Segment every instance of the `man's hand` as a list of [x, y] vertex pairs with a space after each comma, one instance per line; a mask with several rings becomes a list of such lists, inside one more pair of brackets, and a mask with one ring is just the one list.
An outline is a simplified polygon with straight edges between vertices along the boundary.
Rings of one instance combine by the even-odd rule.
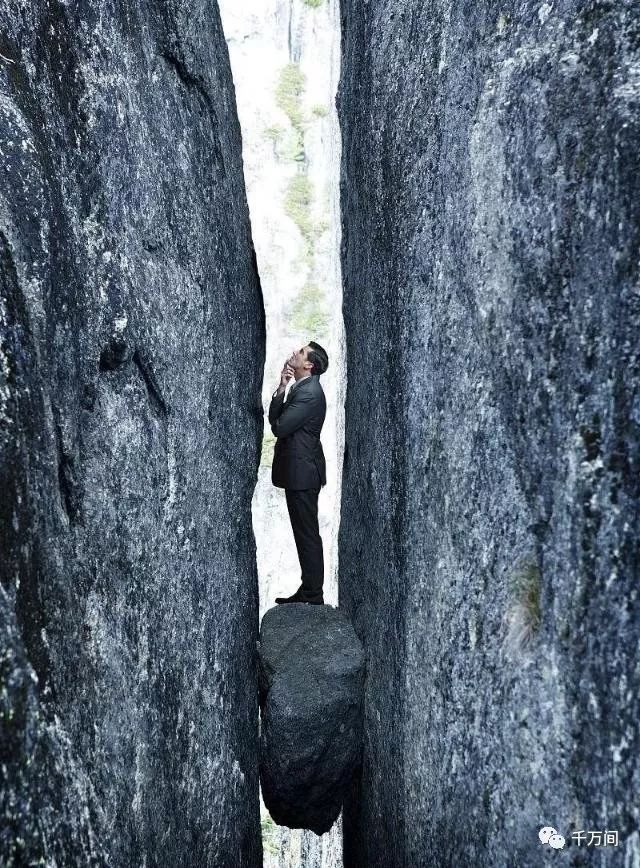
[[289, 358], [285, 363], [281, 372], [281, 378], [279, 388], [284, 390], [289, 381], [293, 378], [294, 374], [293, 369], [289, 363]]

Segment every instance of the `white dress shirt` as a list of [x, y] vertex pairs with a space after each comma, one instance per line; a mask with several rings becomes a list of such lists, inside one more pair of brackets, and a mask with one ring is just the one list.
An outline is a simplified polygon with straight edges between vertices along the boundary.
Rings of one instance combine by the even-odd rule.
[[[307, 375], [297, 380], [294, 379], [294, 380], [290, 387], [289, 392], [287, 394], [285, 399], [289, 397], [288, 396], [292, 390], [293, 390], [300, 381], [307, 378], [308, 377], [312, 375], [310, 374]], [[278, 390], [276, 389], [272, 396], [274, 399], [277, 395]]]

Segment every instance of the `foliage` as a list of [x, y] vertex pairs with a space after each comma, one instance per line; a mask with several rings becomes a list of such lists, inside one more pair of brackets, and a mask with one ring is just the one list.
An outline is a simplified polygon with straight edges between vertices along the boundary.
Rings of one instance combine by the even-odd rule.
[[287, 116], [293, 129], [293, 138], [290, 137], [285, 150], [286, 157], [298, 162], [303, 162], [305, 158], [304, 143], [304, 132], [305, 120], [302, 102], [306, 79], [297, 63], [290, 63], [282, 69], [276, 89], [276, 103]]
[[326, 220], [321, 220], [316, 224], [315, 229], [315, 233], [318, 238], [330, 229], [330, 223]]
[[305, 158], [304, 141], [303, 136], [296, 131], [290, 129], [283, 141], [280, 150], [283, 157], [287, 160], [297, 162], [304, 162]]
[[513, 600], [510, 610], [507, 615], [508, 634], [505, 641], [507, 646], [514, 650], [528, 645], [540, 628], [542, 619], [541, 606], [541, 576], [538, 563], [531, 559], [527, 559], [518, 567], [513, 570], [510, 575], [510, 590]]
[[313, 8], [317, 8], [321, 6], [323, 1], [324, 0], [303, 0], [304, 3], [309, 7]]
[[276, 825], [271, 817], [268, 814], [261, 817], [261, 829], [263, 848], [265, 851], [271, 855], [277, 855], [279, 851], [278, 836]]
[[285, 212], [296, 225], [304, 239], [310, 253], [312, 252], [314, 240], [313, 236], [314, 230], [311, 214], [311, 204], [313, 196], [313, 188], [307, 174], [296, 174], [290, 181], [285, 195], [284, 208]]
[[304, 117], [302, 103], [305, 86], [305, 77], [297, 63], [289, 63], [282, 69], [276, 89], [276, 103], [287, 115], [293, 127], [301, 134], [303, 133]]
[[326, 310], [326, 301], [324, 292], [312, 284], [306, 284], [300, 292], [291, 309], [291, 324], [296, 332], [308, 335], [310, 339], [322, 338], [326, 333], [328, 322], [328, 316]]
[[276, 439], [272, 432], [269, 430], [264, 433], [262, 444], [261, 460], [260, 461], [261, 466], [272, 466], [274, 454], [274, 450]]
[[264, 136], [273, 142], [274, 146], [278, 144], [280, 141], [285, 130], [279, 125], [275, 124], [265, 128], [264, 131]]
[[328, 114], [328, 110], [326, 106], [322, 104], [315, 104], [311, 110], [314, 115], [320, 118], [325, 118]]
[[541, 621], [541, 594], [540, 571], [536, 563], [527, 561], [524, 566], [512, 575], [512, 589], [517, 599], [526, 611], [529, 624], [535, 631], [539, 628]]
[[502, 36], [511, 22], [511, 16], [507, 13], [501, 13], [498, 18], [497, 27], [496, 26], [498, 36]]

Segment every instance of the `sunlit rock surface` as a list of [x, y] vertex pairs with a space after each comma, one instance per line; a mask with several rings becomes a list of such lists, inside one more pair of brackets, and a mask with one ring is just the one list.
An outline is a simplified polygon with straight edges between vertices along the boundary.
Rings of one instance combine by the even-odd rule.
[[339, 816], [345, 791], [360, 760], [362, 744], [362, 693], [364, 678], [364, 651], [344, 612], [332, 607], [294, 603], [275, 606], [263, 616], [260, 630], [259, 669], [261, 716], [261, 744], [260, 775], [264, 800], [272, 818], [281, 825], [311, 829], [319, 835], [328, 831]]
[[[536, 866], [555, 864], [566, 857], [604, 866], [627, 866], [639, 863], [639, 578], [640, 300], [638, 295], [640, 22], [637, 2], [404, 3], [344, 0], [341, 95], [344, 306], [349, 376], [340, 548], [340, 598], [367, 650], [363, 775], [343, 813], [346, 866]], [[578, 850], [572, 831], [617, 829], [620, 845]], [[539, 843], [538, 829], [552, 824], [568, 841], [563, 855]]]
[[8, 2], [0, 8], [0, 258], [0, 649], [0, 861], [3, 866], [42, 865], [181, 866], [261, 865], [258, 786], [258, 705], [255, 653], [258, 619], [258, 589], [250, 506], [257, 473], [262, 428], [260, 390], [264, 352], [264, 321], [241, 169], [241, 145], [227, 53], [215, 3], [108, 6], [104, 3]]

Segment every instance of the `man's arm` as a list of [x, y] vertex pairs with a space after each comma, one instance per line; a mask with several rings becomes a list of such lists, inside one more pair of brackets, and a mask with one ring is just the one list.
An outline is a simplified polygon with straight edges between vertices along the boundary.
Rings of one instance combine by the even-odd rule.
[[270, 424], [273, 424], [282, 411], [285, 389], [284, 385], [280, 385], [277, 390], [273, 393], [268, 412], [268, 417]]
[[274, 398], [271, 403], [269, 417], [272, 432], [277, 437], [285, 437], [302, 427], [315, 412], [314, 403], [314, 396], [308, 389], [300, 391], [296, 390], [287, 405], [282, 411], [281, 398]]

